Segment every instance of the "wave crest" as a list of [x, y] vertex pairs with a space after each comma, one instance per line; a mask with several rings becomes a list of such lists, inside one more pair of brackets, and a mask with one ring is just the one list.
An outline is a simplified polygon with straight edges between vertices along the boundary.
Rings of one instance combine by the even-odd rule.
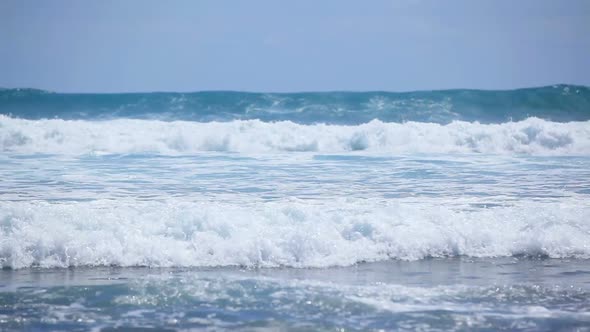
[[256, 153], [291, 152], [295, 151], [306, 152], [338, 153], [354, 151], [364, 151], [376, 153], [474, 153], [556, 155], [590, 155], [590, 121], [582, 122], [557, 123], [535, 118], [529, 118], [523, 121], [498, 124], [485, 124], [457, 121], [445, 125], [415, 122], [399, 123], [386, 123], [376, 120], [361, 125], [349, 126], [320, 124], [312, 125], [302, 125], [287, 121], [275, 122], [263, 122], [259, 120], [202, 123], [182, 121], [168, 122], [152, 120], [137, 120], [125, 119], [104, 121], [32, 120], [17, 119], [0, 115], [0, 151], [21, 154], [39, 153], [80, 155], [97, 153], [112, 154], [152, 153], [167, 155], [191, 154], [206, 151], [222, 151]]

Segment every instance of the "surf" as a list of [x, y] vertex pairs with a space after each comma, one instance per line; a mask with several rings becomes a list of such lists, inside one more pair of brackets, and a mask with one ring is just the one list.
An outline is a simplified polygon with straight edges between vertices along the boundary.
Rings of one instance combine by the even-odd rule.
[[73, 155], [96, 154], [138, 154], [185, 155], [207, 151], [253, 153], [278, 153], [301, 152], [342, 153], [360, 152], [378, 154], [423, 153], [474, 153], [542, 155], [590, 155], [590, 121], [559, 123], [536, 118], [529, 118], [523, 121], [494, 124], [484, 124], [477, 122], [455, 121], [445, 125], [419, 122], [389, 123], [376, 120], [359, 125], [334, 125], [326, 124], [304, 125], [288, 121], [268, 122], [257, 120], [236, 120], [228, 122], [202, 122], [123, 119], [100, 121], [51, 119], [47, 120], [27, 120], [0, 115], [0, 151], [5, 153], [22, 154], [58, 154]]
[[274, 267], [284, 266], [300, 268], [315, 267], [348, 266], [356, 263], [392, 260], [418, 260], [430, 257], [513, 257], [590, 258], [590, 225], [586, 222], [590, 217], [590, 207], [580, 198], [568, 198], [555, 203], [527, 201], [479, 209], [451, 207], [431, 202], [412, 203], [401, 200], [382, 201], [355, 199], [332, 200], [311, 204], [303, 200], [287, 199], [271, 202], [242, 204], [222, 202], [192, 202], [177, 197], [161, 200], [140, 201], [131, 199], [108, 199], [85, 202], [55, 203], [42, 201], [2, 202], [0, 206], [1, 234], [0, 263], [3, 268], [98, 266], [196, 267], [217, 266]]

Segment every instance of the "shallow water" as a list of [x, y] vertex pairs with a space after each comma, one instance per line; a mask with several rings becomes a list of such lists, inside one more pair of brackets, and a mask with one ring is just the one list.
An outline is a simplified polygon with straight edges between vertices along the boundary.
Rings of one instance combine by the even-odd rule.
[[590, 329], [590, 265], [588, 260], [536, 259], [516, 258], [491, 259], [446, 258], [421, 260], [413, 262], [393, 261], [360, 264], [349, 267], [320, 269], [275, 268], [271, 269], [209, 268], [101, 268], [4, 270], [0, 272], [2, 283], [0, 290], [0, 328], [9, 329], [125, 330], [130, 327], [140, 327], [179, 330], [197, 328], [259, 330], [359, 330], [382, 329], [438, 331], [483, 330], [517, 330], [544, 331], [567, 330], [585, 331]]
[[479, 155], [407, 155], [403, 156], [290, 154], [256, 155], [206, 153], [187, 156], [125, 155], [88, 156], [6, 155], [0, 157], [1, 192], [2, 265], [11, 269], [0, 271], [0, 328], [9, 330], [29, 329], [108, 330], [141, 327], [179, 330], [196, 328], [262, 330], [361, 330], [384, 329], [437, 331], [448, 330], [588, 330], [590, 325], [590, 244], [589, 158]]

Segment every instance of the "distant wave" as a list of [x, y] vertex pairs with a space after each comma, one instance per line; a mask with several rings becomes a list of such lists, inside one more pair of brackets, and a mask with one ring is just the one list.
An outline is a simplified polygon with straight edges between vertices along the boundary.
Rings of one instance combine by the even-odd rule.
[[428, 122], [446, 124], [455, 121], [490, 123], [500, 123], [510, 121], [520, 121], [530, 117], [535, 117], [556, 122], [581, 121], [590, 120], [590, 88], [581, 86], [556, 85], [547, 87], [499, 91], [465, 90], [425, 91], [399, 93], [387, 92], [250, 93], [240, 92], [152, 93], [104, 94], [63, 94], [31, 89], [9, 89], [0, 91], [0, 114], [27, 119], [79, 119], [86, 120], [128, 118], [135, 119], [180, 120], [204, 122], [260, 119], [264, 121], [290, 121], [301, 124], [314, 124], [319, 123], [356, 125], [376, 119], [385, 122]]
[[457, 121], [444, 125], [418, 122], [386, 123], [376, 120], [360, 125], [348, 126], [319, 124], [315, 125], [303, 125], [290, 122], [264, 122], [257, 120], [206, 123], [179, 121], [169, 122], [150, 120], [136, 120], [124, 119], [104, 121], [58, 120], [23, 120], [0, 115], [0, 151], [7, 153], [30, 154], [38, 153], [80, 155], [85, 154], [123, 154], [150, 153], [168, 155], [189, 154], [206, 151], [262, 153], [287, 152], [312, 152], [335, 153], [358, 151], [373, 153], [477, 153], [551, 155], [590, 155], [590, 121], [582, 122], [557, 123], [535, 118], [499, 124], [485, 124]]
[[314, 204], [292, 201], [253, 204], [249, 206], [215, 202], [193, 203], [172, 199], [166, 202], [111, 200], [72, 203], [24, 202], [0, 202], [0, 266], [8, 268], [90, 266], [228, 266], [232, 265], [312, 267], [343, 266], [365, 261], [376, 261], [392, 259], [415, 260], [427, 257], [465, 256], [476, 257], [537, 256], [590, 258], [589, 205], [573, 199], [554, 203], [529, 201], [519, 205], [470, 210], [454, 210], [442, 205], [393, 202], [383, 203], [343, 200]]

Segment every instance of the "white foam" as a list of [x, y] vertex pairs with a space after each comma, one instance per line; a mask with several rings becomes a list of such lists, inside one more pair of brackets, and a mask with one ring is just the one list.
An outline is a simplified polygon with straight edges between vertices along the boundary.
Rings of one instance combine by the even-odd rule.
[[590, 206], [581, 199], [569, 198], [557, 203], [528, 201], [518, 205], [472, 210], [447, 207], [441, 204], [394, 201], [387, 202], [338, 200], [312, 203], [293, 200], [243, 205], [217, 202], [197, 203], [173, 199], [166, 201], [107, 200], [75, 203], [51, 203], [39, 201], [0, 203], [0, 262], [3, 267], [22, 268], [36, 265], [52, 267], [112, 265], [123, 266], [226, 266], [234, 265], [257, 266], [324, 267], [349, 265], [357, 262], [393, 259], [414, 260], [430, 257], [465, 255], [475, 257], [494, 257], [518, 255], [546, 255], [550, 257], [571, 257], [590, 258]]
[[322, 125], [301, 125], [286, 121], [269, 123], [257, 120], [201, 123], [181, 121], [169, 122], [150, 120], [137, 120], [123, 119], [106, 121], [24, 120], [0, 115], [0, 151], [19, 154], [40, 153], [58, 154], [121, 153], [153, 153], [170, 155], [189, 154], [204, 151], [225, 151], [263, 153], [301, 151], [324, 152], [328, 153], [335, 152], [361, 151], [381, 153], [481, 153], [508, 154], [573, 155], [590, 155], [590, 121], [584, 122], [557, 123], [531, 117], [524, 121], [499, 124], [483, 124], [457, 121], [446, 125], [414, 122], [400, 123], [385, 123], [377, 120], [357, 126]]

